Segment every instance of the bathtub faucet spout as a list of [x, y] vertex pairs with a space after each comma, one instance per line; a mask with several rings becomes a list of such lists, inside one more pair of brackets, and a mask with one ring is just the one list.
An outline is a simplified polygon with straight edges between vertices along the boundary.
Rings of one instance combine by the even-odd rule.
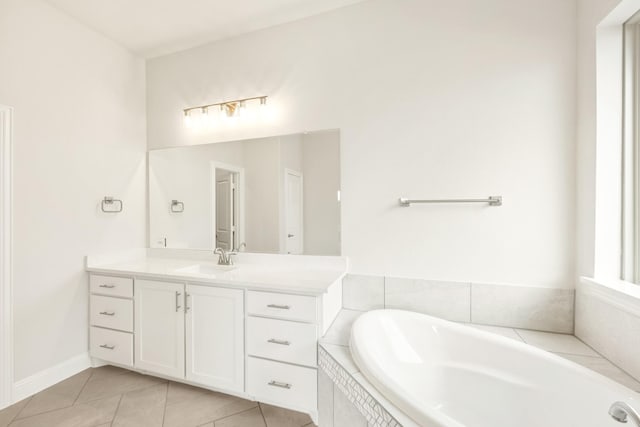
[[638, 427], [640, 427], [640, 417], [636, 411], [630, 406], [627, 403], [618, 401], [612, 404], [609, 410], [609, 415], [617, 421], [621, 423], [627, 423], [630, 417], [634, 423]]

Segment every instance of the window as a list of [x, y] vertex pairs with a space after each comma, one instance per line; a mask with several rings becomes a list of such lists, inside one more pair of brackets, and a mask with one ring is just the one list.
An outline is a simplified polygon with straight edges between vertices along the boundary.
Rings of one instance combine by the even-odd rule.
[[621, 279], [629, 282], [640, 283], [640, 11], [624, 24], [624, 53], [623, 106], [622, 189], [622, 236]]

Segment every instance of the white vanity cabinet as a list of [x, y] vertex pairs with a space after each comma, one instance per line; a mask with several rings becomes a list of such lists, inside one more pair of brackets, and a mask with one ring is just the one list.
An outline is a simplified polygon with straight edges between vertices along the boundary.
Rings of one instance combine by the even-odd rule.
[[90, 324], [89, 343], [91, 355], [102, 360], [123, 366], [132, 367], [134, 362], [133, 337], [134, 328], [133, 319], [133, 280], [129, 278], [116, 277], [103, 275], [90, 275]]
[[240, 393], [244, 391], [244, 290], [194, 285], [187, 285], [185, 306], [186, 316], [186, 379], [191, 382]]
[[257, 400], [311, 413], [317, 412], [317, 345], [321, 315], [322, 299], [317, 297], [268, 292], [247, 291], [247, 393]]
[[184, 354], [185, 332], [184, 296], [185, 290], [185, 284], [142, 280], [135, 280], [135, 367], [142, 370], [172, 377], [182, 378], [185, 374]]
[[188, 381], [210, 387], [237, 392], [244, 392], [244, 311], [242, 290], [188, 284], [141, 280], [135, 280], [135, 367], [141, 370], [175, 378], [183, 378]]
[[[307, 413], [317, 420], [317, 341], [326, 331], [342, 306], [341, 276], [334, 280], [322, 291], [296, 293], [295, 285], [287, 284], [285, 290], [275, 282], [271, 288], [262, 286], [259, 291], [240, 281], [236, 284], [212, 283], [188, 277], [131, 273], [130, 277], [118, 270], [110, 274], [100, 270], [90, 274], [90, 355], [102, 361], [148, 374], [153, 374], [183, 382]], [[283, 281], [291, 281], [290, 277], [283, 277]]]

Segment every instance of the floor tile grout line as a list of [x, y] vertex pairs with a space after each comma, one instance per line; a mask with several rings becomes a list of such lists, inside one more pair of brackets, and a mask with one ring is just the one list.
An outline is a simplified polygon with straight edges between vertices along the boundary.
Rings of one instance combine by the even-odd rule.
[[17, 421], [27, 420], [31, 418], [39, 416], [58, 411], [71, 408], [75, 405], [73, 404], [70, 405], [64, 406], [48, 410], [30, 415], [19, 418], [15, 417], [12, 421], [12, 422]]
[[[58, 410], [66, 409], [75, 405], [77, 399], [81, 392], [84, 388], [88, 380], [91, 376], [91, 373], [85, 381], [73, 402], [69, 405], [63, 406], [53, 409], [22, 417], [20, 416], [34, 397], [41, 394], [46, 391], [65, 381], [74, 376], [72, 376], [52, 385], [41, 391], [29, 396], [29, 400], [12, 419], [10, 422], [10, 424], [18, 420], [31, 418], [35, 416], [44, 414], [52, 412]], [[75, 375], [77, 375], [85, 371], [82, 371]]]
[[256, 402], [256, 406], [246, 409], [239, 411], [239, 412], [226, 415], [224, 417], [213, 419], [202, 424], [200, 425], [205, 425], [212, 422], [215, 424], [217, 422], [226, 419], [230, 417], [236, 416], [241, 414], [247, 412], [254, 410], [258, 408], [262, 416], [261, 408], [260, 410], [259, 405], [259, 404], [260, 403]]
[[80, 389], [73, 402], [71, 406], [77, 405], [76, 404], [78, 399], [86, 387], [86, 386], [93, 375], [93, 371], [91, 371], [90, 374], [85, 381]]
[[111, 420], [110, 425], [113, 426], [113, 424], [117, 416], [120, 406], [121, 403], [124, 397], [124, 394], [121, 394], [115, 411]]
[[[15, 421], [18, 419], [18, 416], [24, 409], [32, 399], [34, 395], [27, 397], [26, 399], [28, 400], [25, 404], [11, 419], [7, 425], [8, 426], [9, 426]], [[20, 402], [15, 402], [18, 403]]]
[[[260, 413], [263, 419], [265, 427], [269, 427], [262, 409], [262, 406], [259, 401], [258, 403], [258, 407], [260, 411]], [[215, 427], [215, 424], [214, 425]]]
[[168, 404], [168, 394], [171, 383], [169, 380], [166, 385], [165, 399], [164, 406], [162, 421], [162, 422], [161, 426], [164, 426], [165, 422], [166, 415]]
[[[75, 404], [71, 404], [71, 405], [64, 406], [34, 414], [23, 417], [22, 418], [14, 417], [9, 425], [10, 425], [17, 421], [28, 420], [28, 419], [43, 415], [62, 410], [71, 408], [76, 405]], [[39, 392], [30, 397], [30, 399], [40, 393], [41, 392]], [[22, 411], [21, 409], [20, 414]]]
[[[169, 380], [165, 380], [160, 378], [156, 378], [161, 380], [163, 380], [157, 383], [138, 388], [130, 389], [124, 391], [120, 393], [115, 393], [110, 395], [104, 396], [98, 398], [85, 401], [81, 402], [78, 403], [83, 404], [85, 404], [96, 401], [113, 397], [118, 395], [119, 394], [123, 395], [130, 392], [143, 390], [169, 382]], [[151, 378], [155, 378], [157, 377], [153, 377]]]

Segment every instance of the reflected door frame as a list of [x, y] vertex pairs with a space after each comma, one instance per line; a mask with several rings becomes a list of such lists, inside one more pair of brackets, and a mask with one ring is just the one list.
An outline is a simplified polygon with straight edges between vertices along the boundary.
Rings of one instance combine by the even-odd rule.
[[234, 210], [237, 212], [237, 224], [236, 231], [238, 247], [242, 243], [246, 243], [245, 238], [246, 223], [245, 220], [245, 196], [246, 192], [245, 183], [245, 169], [238, 166], [216, 161], [210, 161], [211, 191], [211, 217], [213, 229], [212, 242], [212, 247], [216, 248], [217, 239], [216, 236], [217, 227], [216, 218], [216, 170], [220, 169], [226, 171], [236, 174], [237, 180], [235, 184], [236, 188], [236, 194]]
[[13, 109], [7, 106], [0, 105], [0, 409], [10, 405], [13, 398], [13, 296], [13, 274], [12, 263], [13, 241], [13, 213], [12, 209], [13, 193]]
[[[304, 254], [304, 178], [302, 172], [287, 168], [284, 168], [284, 180], [283, 184], [284, 192], [284, 198], [283, 215], [284, 221], [282, 233], [282, 237], [284, 241], [283, 253], [288, 254]], [[299, 179], [300, 187], [300, 203], [298, 215], [299, 223], [298, 237], [299, 245], [299, 252], [293, 253], [289, 251], [289, 238], [293, 236], [289, 236], [289, 209], [287, 196], [288, 194], [288, 181], [290, 176], [294, 176]]]

